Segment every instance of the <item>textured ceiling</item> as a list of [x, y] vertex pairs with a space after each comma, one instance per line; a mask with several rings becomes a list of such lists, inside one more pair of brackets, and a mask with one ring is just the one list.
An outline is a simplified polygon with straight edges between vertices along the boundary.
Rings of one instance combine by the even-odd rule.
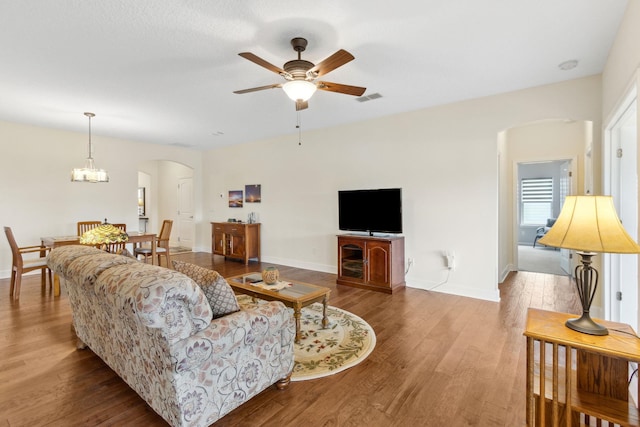
[[[295, 135], [297, 117], [293, 102], [279, 89], [237, 95], [236, 90], [283, 82], [282, 77], [236, 55], [240, 52], [251, 52], [279, 67], [296, 56], [289, 43], [292, 37], [303, 36], [310, 42], [302, 58], [316, 63], [342, 48], [354, 54], [355, 60], [322, 77], [327, 81], [367, 87], [366, 95], [381, 93], [380, 99], [360, 103], [350, 96], [318, 90], [300, 116], [303, 130], [320, 128], [601, 73], [628, 0], [451, 0], [399, 0], [392, 2], [329, 0], [314, 2], [299, 0], [1, 0], [0, 5], [0, 120], [85, 132], [87, 124], [83, 111], [97, 113], [92, 122], [93, 134], [157, 143], [205, 149], [287, 134]], [[580, 62], [574, 70], [562, 71], [557, 65], [573, 58]]]

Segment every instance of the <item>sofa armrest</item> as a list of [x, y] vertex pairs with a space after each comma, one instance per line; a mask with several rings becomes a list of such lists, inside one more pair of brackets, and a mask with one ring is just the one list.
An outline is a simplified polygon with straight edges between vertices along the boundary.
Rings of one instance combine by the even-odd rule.
[[191, 337], [195, 339], [203, 338], [217, 341], [221, 345], [228, 347], [240, 344], [252, 343], [270, 330], [291, 332], [291, 339], [295, 338], [295, 325], [292, 312], [280, 302], [271, 301], [251, 308], [238, 311], [213, 320], [209, 326]]
[[[283, 303], [274, 301], [261, 304], [254, 308], [241, 310], [213, 320], [208, 327], [184, 339], [174, 343], [172, 352], [178, 359], [177, 371], [194, 370], [200, 370], [203, 364], [210, 363], [212, 359], [224, 359], [226, 354], [235, 353], [239, 348], [261, 346], [266, 339], [270, 337], [277, 346], [286, 349], [290, 347], [291, 354], [293, 354], [293, 345], [295, 337], [295, 324], [292, 313]], [[281, 351], [280, 348], [271, 348], [271, 351]]]
[[180, 419], [187, 419], [194, 424], [208, 425], [271, 385], [289, 377], [293, 369], [294, 361], [293, 345], [295, 336], [295, 325], [292, 314], [281, 302], [269, 302], [255, 309], [243, 310], [215, 319], [207, 328], [170, 346], [173, 373], [171, 381], [180, 395], [186, 395], [190, 398], [179, 405]]

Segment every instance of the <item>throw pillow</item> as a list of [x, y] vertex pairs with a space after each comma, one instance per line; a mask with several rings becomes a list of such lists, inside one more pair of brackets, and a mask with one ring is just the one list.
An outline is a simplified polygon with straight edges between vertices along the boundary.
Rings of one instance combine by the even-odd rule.
[[175, 260], [171, 260], [175, 270], [186, 275], [196, 282], [203, 291], [211, 307], [214, 319], [240, 310], [236, 297], [232, 289], [223, 277], [215, 271], [211, 270], [192, 264]]

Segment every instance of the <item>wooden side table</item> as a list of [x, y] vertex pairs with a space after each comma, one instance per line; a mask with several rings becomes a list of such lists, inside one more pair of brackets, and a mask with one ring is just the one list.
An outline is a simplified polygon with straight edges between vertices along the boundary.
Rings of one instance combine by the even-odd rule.
[[529, 309], [525, 333], [527, 344], [526, 418], [528, 426], [572, 426], [589, 425], [589, 419], [595, 419], [598, 426], [604, 420], [623, 426], [640, 426], [640, 413], [628, 394], [628, 382], [630, 375], [629, 362], [640, 362], [640, 340], [629, 325], [613, 322], [596, 320], [609, 329], [609, 336], [596, 336], [580, 333], [565, 327], [565, 321], [577, 315], [533, 309]]

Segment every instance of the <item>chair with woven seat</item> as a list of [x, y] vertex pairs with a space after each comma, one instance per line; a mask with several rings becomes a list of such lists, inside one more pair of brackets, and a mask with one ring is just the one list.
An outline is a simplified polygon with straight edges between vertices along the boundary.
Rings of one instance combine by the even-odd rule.
[[[50, 287], [53, 284], [51, 271], [47, 265], [47, 253], [49, 249], [39, 245], [20, 247], [17, 244], [12, 231], [10, 227], [4, 227], [4, 228], [13, 256], [10, 286], [10, 298], [19, 299], [22, 275], [28, 272], [41, 269], [41, 284], [43, 291], [46, 287], [46, 277], [48, 273]], [[29, 259], [24, 259], [23, 254], [39, 253], [40, 257]]]
[[[159, 234], [156, 240], [156, 247], [157, 265], [161, 265], [161, 256], [166, 256], [167, 268], [172, 268], [171, 266], [169, 244], [173, 220], [164, 220]], [[147, 262], [147, 258], [152, 255], [152, 251], [151, 247], [139, 247], [134, 249], [134, 254], [136, 258], [140, 255], [144, 256], [145, 262]]]
[[77, 222], [77, 234], [78, 236], [82, 236], [85, 232], [97, 227], [103, 223], [100, 221], [80, 221], [82, 222]]

